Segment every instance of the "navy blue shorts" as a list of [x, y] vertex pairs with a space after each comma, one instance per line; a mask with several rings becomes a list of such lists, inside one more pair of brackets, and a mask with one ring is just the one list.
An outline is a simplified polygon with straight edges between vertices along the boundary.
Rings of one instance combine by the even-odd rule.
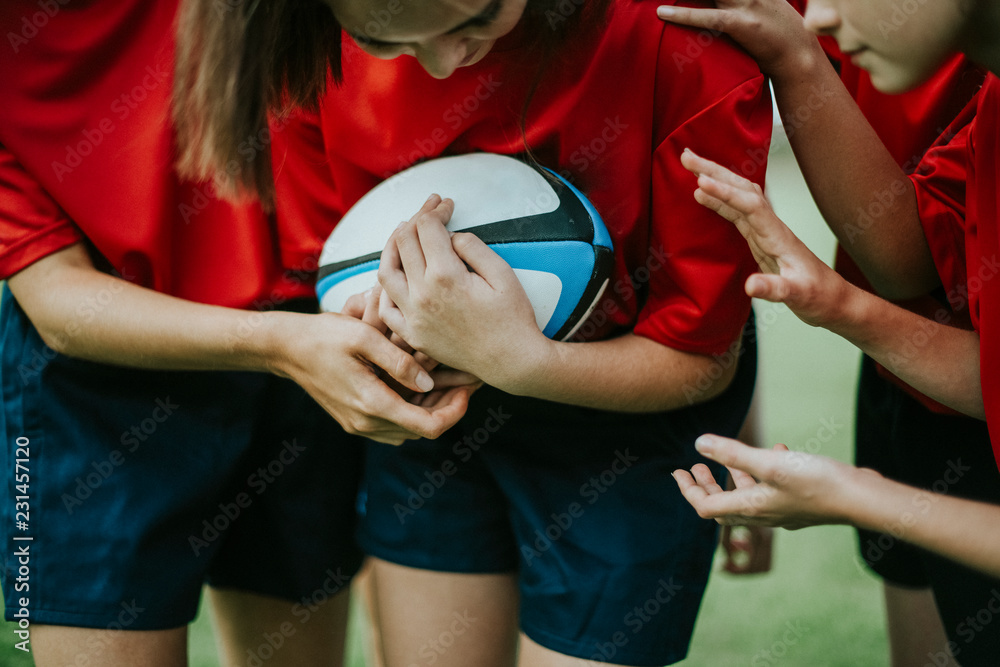
[[438, 440], [409, 442], [400, 447], [370, 444], [362, 503], [361, 543], [367, 552], [389, 562], [427, 570], [460, 573], [519, 573], [521, 630], [541, 646], [578, 658], [633, 665], [664, 665], [684, 658], [716, 548], [716, 523], [700, 519], [679, 493], [671, 471], [707, 461], [694, 452], [693, 441], [707, 431], [735, 436], [746, 415], [756, 372], [756, 342], [748, 334], [735, 381], [723, 395], [707, 403], [671, 412], [639, 415], [610, 412], [509, 395], [487, 386], [475, 394], [465, 419]]
[[[875, 469], [887, 477], [910, 485], [953, 496], [1000, 504], [1000, 477], [985, 422], [966, 417], [933, 413], [895, 385], [878, 375], [874, 362], [864, 356], [859, 384], [856, 442], [856, 461], [858, 465]], [[984, 625], [982, 617], [994, 617], [1000, 598], [1000, 581], [899, 540], [891, 534], [858, 530], [860, 553], [866, 564], [880, 576], [897, 586], [931, 588], [956, 658], [963, 666], [994, 665], [1000, 652], [1000, 616]], [[914, 512], [918, 517], [923, 506], [915, 503]]]
[[[0, 463], [0, 527], [6, 619], [12, 620], [26, 608], [31, 622], [94, 628], [153, 630], [182, 626], [194, 619], [203, 583], [288, 599], [290, 622], [306, 620], [318, 603], [346, 586], [361, 562], [354, 536], [363, 441], [348, 436], [297, 384], [263, 373], [150, 371], [123, 368], [66, 358], [45, 347], [20, 307], [5, 288], [0, 311], [2, 334], [2, 397]], [[15, 505], [20, 495], [27, 495], [27, 505]]]

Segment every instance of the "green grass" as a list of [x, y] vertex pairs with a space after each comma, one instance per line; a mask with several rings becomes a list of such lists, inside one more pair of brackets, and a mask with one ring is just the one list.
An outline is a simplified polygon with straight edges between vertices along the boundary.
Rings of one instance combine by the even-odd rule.
[[[792, 667], [857, 666], [874, 667], [888, 662], [879, 583], [858, 564], [852, 530], [838, 526], [776, 533], [774, 567], [771, 574], [736, 577], [719, 571], [710, 582], [696, 629], [689, 658], [680, 663], [683, 667], [708, 667], [788, 665]], [[812, 451], [850, 461], [853, 426], [853, 395], [859, 356], [856, 350], [834, 335], [804, 325], [782, 307], [758, 303], [762, 367], [760, 384], [764, 445], [782, 442], [801, 450], [812, 440]], [[777, 140], [769, 174], [769, 191], [777, 212], [823, 259], [832, 260], [833, 240], [816, 213], [786, 144]], [[191, 667], [217, 667], [211, 625], [203, 612], [191, 627]], [[0, 628], [0, 666], [26, 667], [32, 664], [29, 657], [13, 649], [14, 639], [10, 623]], [[349, 667], [364, 667], [361, 632], [357, 625], [352, 633]], [[831, 422], [839, 426], [834, 438], [820, 443], [820, 427]]]

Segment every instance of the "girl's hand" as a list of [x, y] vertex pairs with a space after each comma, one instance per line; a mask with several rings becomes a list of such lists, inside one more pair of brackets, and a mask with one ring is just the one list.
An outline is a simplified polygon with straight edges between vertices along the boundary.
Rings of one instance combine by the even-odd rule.
[[454, 210], [454, 202], [433, 195], [410, 221], [404, 223], [393, 233], [382, 254], [378, 280], [383, 290], [378, 311], [381, 320], [412, 347], [450, 367], [469, 372], [491, 384], [503, 386], [539, 367], [550, 342], [538, 329], [531, 304], [511, 267], [474, 235], [466, 233], [451, 234], [445, 227]]
[[785, 0], [716, 0], [716, 8], [694, 8], [665, 5], [658, 8], [657, 15], [662, 19], [670, 22], [710, 31], [714, 33], [725, 33], [742, 46], [757, 62], [762, 72], [776, 78], [788, 75], [793, 76], [801, 70], [803, 60], [823, 55], [815, 35], [805, 28], [802, 16]]
[[698, 176], [698, 188], [693, 195], [698, 202], [734, 223], [746, 240], [763, 273], [750, 276], [745, 284], [748, 296], [786, 304], [799, 318], [810, 325], [829, 327], [841, 318], [851, 292], [851, 285], [812, 253], [775, 214], [760, 187], [715, 163], [700, 157], [688, 149], [680, 156], [683, 166]]
[[852, 501], [852, 482], [859, 475], [878, 475], [875, 471], [859, 469], [822, 456], [790, 451], [782, 444], [770, 451], [751, 447], [732, 439], [706, 434], [697, 440], [696, 447], [704, 456], [727, 466], [735, 484], [735, 490], [726, 491], [718, 484], [707, 466], [698, 464], [689, 471], [677, 470], [673, 475], [684, 496], [701, 517], [713, 519], [723, 525], [751, 526], [756, 525], [782, 527], [794, 529], [815, 525], [849, 522], [849, 506]]
[[[351, 309], [352, 315], [371, 325], [381, 332], [395, 345], [406, 353], [411, 354], [416, 362], [433, 377], [435, 387], [434, 391], [427, 393], [414, 392], [390, 378], [385, 378], [390, 386], [405, 399], [415, 405], [426, 407], [436, 406], [448, 389], [467, 386], [471, 389], [470, 394], [481, 387], [483, 383], [480, 379], [468, 373], [441, 366], [439, 362], [421, 352], [417, 351], [398, 335], [388, 329], [378, 313], [382, 291], [381, 286], [377, 285], [364, 293], [350, 298], [348, 304], [354, 303], [355, 307]], [[350, 308], [346, 307], [343, 312], [347, 313]]]
[[[281, 350], [272, 370], [297, 382], [339, 422], [347, 432], [391, 444], [399, 444], [408, 439], [438, 437], [462, 417], [476, 385], [450, 378], [438, 385], [414, 357], [391, 342], [382, 331], [361, 320], [338, 314], [302, 315], [287, 313], [274, 313], [280, 317], [270, 319], [275, 348]], [[386, 382], [394, 382], [412, 394], [404, 398]], [[425, 396], [418, 401], [412, 397]]]

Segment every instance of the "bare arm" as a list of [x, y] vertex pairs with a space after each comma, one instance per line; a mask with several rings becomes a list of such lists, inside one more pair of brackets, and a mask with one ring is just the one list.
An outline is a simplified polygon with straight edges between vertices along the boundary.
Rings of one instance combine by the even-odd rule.
[[702, 455], [728, 466], [738, 488], [725, 492], [716, 482], [707, 466], [697, 465], [691, 471], [677, 470], [674, 476], [684, 495], [702, 517], [714, 519], [723, 524], [781, 526], [794, 529], [814, 525], [846, 523], [870, 530], [885, 532], [991, 575], [1000, 577], [1000, 532], [994, 529], [1000, 522], [1000, 507], [932, 493], [887, 480], [874, 471], [856, 468], [826, 457], [789, 451], [781, 445], [770, 451], [751, 448], [734, 440], [713, 436], [704, 436], [695, 443]]
[[436, 407], [419, 407], [404, 400], [376, 376], [379, 367], [413, 392], [430, 390], [434, 382], [412, 358], [368, 324], [346, 316], [275, 312], [259, 313], [194, 303], [146, 289], [95, 270], [83, 245], [74, 245], [35, 262], [9, 279], [9, 287], [47, 345], [60, 353], [93, 361], [141, 368], [267, 371], [292, 379], [304, 387], [349, 432], [364, 434], [382, 441], [398, 443], [407, 438], [439, 435], [464, 413], [469, 389], [454, 389], [437, 396]]
[[662, 8], [660, 16], [674, 22], [726, 32], [751, 53], [771, 79], [788, 138], [810, 190], [827, 224], [879, 293], [894, 300], [924, 295], [940, 283], [920, 222], [916, 198], [912, 183], [894, 160], [846, 90], [813, 34], [804, 27], [802, 19], [786, 0], [718, 0], [719, 9]]

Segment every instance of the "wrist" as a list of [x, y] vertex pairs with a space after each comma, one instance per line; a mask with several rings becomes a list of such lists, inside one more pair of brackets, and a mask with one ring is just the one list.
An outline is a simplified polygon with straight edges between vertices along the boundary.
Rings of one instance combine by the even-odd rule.
[[835, 488], [833, 504], [836, 522], [871, 530], [879, 530], [879, 503], [875, 501], [875, 497], [879, 492], [879, 484], [887, 481], [875, 471], [843, 464]]
[[513, 395], [536, 396], [544, 392], [542, 388], [547, 377], [551, 377], [551, 373], [559, 354], [559, 346], [564, 344], [549, 339], [540, 333], [524, 338], [517, 347], [509, 350], [493, 365], [495, 370], [490, 378], [482, 377], [489, 384]]
[[304, 315], [279, 311], [269, 312], [248, 312], [243, 314], [235, 332], [231, 337], [231, 353], [244, 369], [272, 373], [284, 377], [291, 377], [291, 361], [293, 357], [289, 348], [295, 337], [288, 332], [303, 330], [300, 324], [297, 328], [291, 318], [309, 317]]

